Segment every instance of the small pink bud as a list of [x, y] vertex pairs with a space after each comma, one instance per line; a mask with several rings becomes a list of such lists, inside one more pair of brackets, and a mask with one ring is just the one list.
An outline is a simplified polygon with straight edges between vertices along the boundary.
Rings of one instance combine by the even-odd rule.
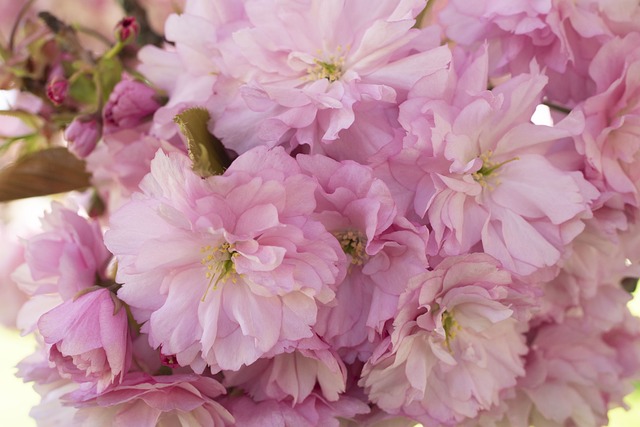
[[64, 136], [68, 143], [68, 149], [79, 158], [86, 158], [94, 149], [101, 136], [101, 125], [96, 118], [91, 116], [87, 117], [78, 117], [73, 120], [69, 126], [65, 129]]
[[133, 42], [138, 35], [140, 30], [139, 26], [135, 17], [125, 17], [120, 21], [119, 21], [115, 28], [116, 39], [120, 42], [125, 43]]
[[156, 97], [156, 93], [152, 88], [125, 75], [121, 81], [114, 88], [103, 110], [104, 125], [105, 133], [108, 133], [122, 129], [135, 127], [146, 120], [150, 116], [161, 106]]
[[55, 105], [59, 105], [63, 103], [67, 96], [69, 88], [69, 84], [67, 80], [63, 78], [54, 77], [49, 83], [46, 89], [47, 96]]

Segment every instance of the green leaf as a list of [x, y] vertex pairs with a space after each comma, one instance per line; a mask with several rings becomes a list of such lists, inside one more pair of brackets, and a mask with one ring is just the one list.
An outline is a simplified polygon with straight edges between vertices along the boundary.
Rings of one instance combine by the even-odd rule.
[[30, 197], [47, 195], [81, 189], [90, 186], [90, 174], [85, 171], [85, 162], [77, 158], [64, 147], [56, 147], [35, 152], [24, 156], [17, 161], [0, 170], [0, 202]]
[[96, 101], [96, 87], [90, 76], [84, 74], [80, 75], [71, 82], [69, 89], [69, 95], [76, 101], [81, 104], [93, 105]]
[[116, 84], [120, 82], [123, 69], [121, 62], [117, 57], [104, 57], [99, 60], [97, 70], [96, 78], [98, 78], [101, 86], [103, 103], [107, 101]]
[[207, 126], [210, 116], [208, 111], [203, 108], [191, 108], [177, 115], [174, 120], [179, 126], [182, 134], [186, 137], [189, 155], [193, 163], [192, 166], [193, 171], [202, 177], [206, 177], [218, 174], [222, 174], [231, 163], [223, 145], [218, 139], [209, 132]]

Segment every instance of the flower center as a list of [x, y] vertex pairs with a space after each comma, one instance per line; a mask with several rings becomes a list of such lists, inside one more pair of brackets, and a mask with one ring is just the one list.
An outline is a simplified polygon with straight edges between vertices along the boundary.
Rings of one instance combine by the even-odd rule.
[[452, 353], [451, 344], [451, 340], [454, 339], [457, 332], [460, 328], [453, 315], [451, 312], [445, 310], [442, 314], [442, 323], [445, 333], [445, 344], [448, 350]]
[[318, 59], [314, 59], [314, 65], [307, 70], [308, 74], [307, 78], [310, 80], [315, 80], [326, 79], [332, 82], [339, 80], [342, 75], [345, 58], [342, 54], [343, 50], [341, 46], [337, 46], [337, 55], [331, 55], [327, 58], [322, 60]]
[[[497, 170], [502, 166], [513, 161], [519, 160], [518, 156], [500, 163], [496, 163], [491, 160], [492, 155], [493, 157], [493, 153], [490, 149], [489, 151], [480, 155], [479, 157], [482, 162], [482, 167], [472, 174], [474, 180], [478, 182], [482, 187], [492, 188], [488, 182], [487, 183], [487, 178], [491, 177], [496, 178], [498, 174]], [[496, 180], [493, 182], [496, 186], [500, 184], [500, 180]]]
[[359, 231], [349, 230], [333, 233], [338, 240], [344, 252], [351, 257], [351, 265], [361, 266], [367, 260], [368, 256], [366, 252], [366, 246], [367, 240], [365, 236]]
[[209, 290], [212, 286], [215, 291], [219, 282], [230, 280], [236, 284], [238, 276], [233, 260], [237, 255], [233, 245], [226, 242], [216, 247], [208, 245], [204, 246], [200, 250], [204, 257], [201, 260], [201, 264], [206, 267], [205, 276], [208, 280], [208, 285], [201, 300], [204, 301]]

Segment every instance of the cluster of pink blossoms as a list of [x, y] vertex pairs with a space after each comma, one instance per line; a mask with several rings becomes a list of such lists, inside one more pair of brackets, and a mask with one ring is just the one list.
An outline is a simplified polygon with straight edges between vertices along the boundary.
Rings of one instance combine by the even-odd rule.
[[[607, 423], [607, 411], [620, 405], [640, 376], [640, 321], [626, 309], [631, 293], [623, 287], [640, 277], [640, 4], [631, 1], [367, 0], [187, 0], [182, 12], [167, 17], [163, 46], [145, 45], [139, 52], [137, 69], [147, 80], [124, 75], [104, 104], [99, 130], [78, 121], [67, 130], [76, 142], [75, 153], [84, 159], [104, 208], [99, 214], [56, 202], [42, 220], [42, 230], [26, 240], [10, 280], [31, 297], [18, 315], [18, 327], [41, 338], [41, 351], [20, 364], [20, 376], [35, 383], [43, 402], [31, 412], [41, 426], [367, 426], [596, 427]], [[208, 132], [221, 142], [232, 160], [222, 173], [200, 174], [193, 166], [195, 156], [174, 117], [195, 107], [208, 110]], [[551, 107], [553, 124], [534, 124], [530, 118], [541, 103]]]

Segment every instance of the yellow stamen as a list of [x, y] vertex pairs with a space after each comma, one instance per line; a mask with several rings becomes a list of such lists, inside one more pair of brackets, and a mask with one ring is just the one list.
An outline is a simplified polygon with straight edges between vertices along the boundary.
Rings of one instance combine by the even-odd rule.
[[[487, 177], [491, 176], [495, 179], [499, 174], [498, 169], [504, 165], [513, 161], [519, 160], [518, 156], [500, 163], [496, 163], [490, 160], [494, 153], [490, 150], [485, 153], [481, 154], [479, 157], [482, 162], [482, 166], [479, 170], [472, 174], [474, 180], [478, 182], [482, 187], [486, 187], [492, 190], [493, 188], [487, 181]], [[493, 184], [498, 185], [501, 183], [497, 179], [493, 181]]]
[[442, 323], [445, 333], [445, 344], [450, 353], [453, 353], [451, 346], [451, 340], [454, 339], [460, 327], [453, 316], [451, 312], [445, 310], [442, 314]]
[[343, 73], [343, 69], [345, 62], [345, 56], [341, 55], [348, 49], [344, 49], [340, 46], [336, 47], [337, 55], [325, 56], [321, 50], [318, 51], [318, 57], [325, 57], [322, 59], [315, 59], [313, 66], [308, 68], [305, 80], [311, 80], [313, 81], [323, 79], [327, 79], [330, 83], [340, 79]]
[[367, 260], [368, 256], [366, 249], [367, 239], [361, 232], [352, 230], [343, 231], [334, 233], [345, 253], [351, 256], [351, 265], [361, 266]]
[[235, 269], [234, 258], [238, 255], [232, 244], [226, 242], [221, 245], [216, 247], [208, 245], [202, 247], [201, 251], [204, 255], [200, 263], [206, 267], [205, 273], [205, 277], [209, 279], [208, 284], [201, 300], [203, 303], [213, 284], [213, 289], [216, 290], [218, 285], [221, 281], [230, 280], [236, 284], [238, 275]]

